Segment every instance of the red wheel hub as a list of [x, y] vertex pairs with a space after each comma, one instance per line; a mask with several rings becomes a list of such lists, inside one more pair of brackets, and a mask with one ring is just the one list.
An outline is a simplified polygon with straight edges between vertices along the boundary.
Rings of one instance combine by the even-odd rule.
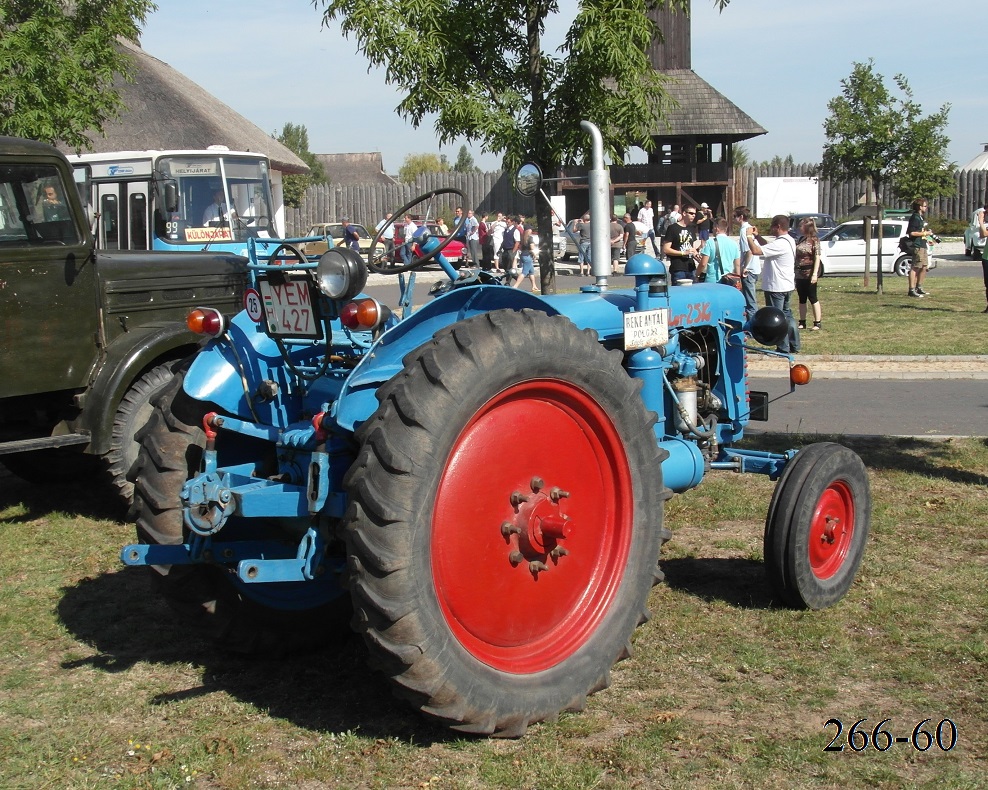
[[539, 379], [515, 385], [485, 403], [457, 437], [438, 486], [432, 524], [432, 571], [437, 600], [456, 640], [476, 658], [500, 670], [518, 673], [538, 672], [559, 663], [577, 651], [599, 627], [617, 595], [627, 561], [632, 534], [634, 491], [624, 445], [608, 415], [592, 397], [571, 383]]
[[831, 483], [821, 496], [814, 511], [810, 528], [808, 549], [810, 565], [815, 576], [822, 580], [829, 579], [837, 573], [847, 558], [851, 546], [855, 520], [853, 495], [846, 482], [838, 480]]

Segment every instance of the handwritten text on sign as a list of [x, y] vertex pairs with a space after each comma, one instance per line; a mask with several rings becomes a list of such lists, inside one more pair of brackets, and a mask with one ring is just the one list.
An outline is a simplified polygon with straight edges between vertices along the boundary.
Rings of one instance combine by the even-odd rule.
[[658, 309], [636, 312], [629, 312], [624, 314], [624, 350], [642, 349], [667, 343], [669, 339], [669, 311], [666, 307]]

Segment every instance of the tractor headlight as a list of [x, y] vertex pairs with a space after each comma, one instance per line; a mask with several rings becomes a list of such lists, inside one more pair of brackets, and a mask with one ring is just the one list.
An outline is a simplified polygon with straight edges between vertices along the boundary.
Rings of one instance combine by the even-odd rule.
[[338, 247], [329, 250], [320, 257], [316, 271], [316, 280], [320, 291], [330, 299], [343, 301], [351, 299], [363, 289], [367, 280], [367, 267], [361, 256], [353, 250], [345, 247]]

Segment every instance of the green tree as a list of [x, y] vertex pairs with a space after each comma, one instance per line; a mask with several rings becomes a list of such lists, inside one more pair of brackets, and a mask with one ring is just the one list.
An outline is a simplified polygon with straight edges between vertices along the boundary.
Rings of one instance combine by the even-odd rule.
[[473, 156], [469, 152], [466, 145], [461, 145], [457, 158], [452, 168], [454, 172], [465, 173], [479, 172], [479, 168], [475, 164]]
[[732, 148], [732, 159], [734, 167], [744, 168], [753, 165], [757, 165], [757, 162], [752, 162], [750, 153], [746, 145], [742, 144], [735, 144]]
[[854, 62], [851, 75], [842, 81], [842, 93], [828, 103], [830, 115], [823, 124], [827, 140], [823, 150], [822, 175], [832, 179], [870, 178], [877, 193], [886, 184], [899, 197], [909, 200], [919, 196], [929, 198], [953, 193], [955, 186], [953, 175], [954, 166], [944, 158], [949, 141], [945, 134], [949, 105], [945, 105], [936, 113], [923, 118], [921, 107], [914, 99], [906, 78], [900, 74], [893, 79], [901, 95], [897, 97], [887, 88], [883, 77], [875, 72], [873, 61], [866, 63]]
[[0, 134], [19, 136], [54, 143], [62, 141], [78, 150], [89, 147], [91, 132], [101, 133], [105, 123], [119, 115], [123, 107], [119, 94], [113, 87], [116, 77], [132, 80], [132, 60], [117, 46], [117, 36], [136, 43], [148, 14], [156, 9], [156, 5], [148, 0], [0, 0]]
[[419, 175], [426, 173], [446, 172], [451, 169], [445, 156], [429, 153], [422, 153], [418, 154], [407, 154], [399, 170], [399, 181], [411, 184]]
[[[429, 114], [436, 114], [435, 128], [443, 145], [460, 136], [480, 143], [483, 151], [502, 155], [505, 169], [512, 170], [528, 157], [540, 163], [547, 174], [561, 166], [587, 163], [589, 148], [587, 137], [579, 125], [582, 119], [593, 121], [601, 131], [606, 153], [617, 162], [630, 145], [650, 146], [650, 136], [669, 99], [664, 87], [665, 78], [652, 68], [646, 50], [660, 32], [646, 13], [654, 7], [673, 7], [688, 13], [690, 0], [581, 0], [561, 46], [551, 52], [543, 51], [542, 38], [548, 16], [560, 12], [557, 0], [494, 0], [480, 9], [473, 0], [313, 0], [314, 5], [325, 7], [323, 24], [338, 23], [345, 35], [352, 36], [371, 65], [384, 67], [387, 81], [406, 93], [397, 110], [417, 128]], [[544, 201], [537, 201], [537, 216], [542, 240], [541, 263], [543, 291], [553, 292], [555, 276], [551, 253], [551, 213]], [[722, 9], [730, 0], [713, 0]]]
[[284, 201], [286, 205], [296, 208], [300, 205], [306, 190], [313, 184], [326, 183], [327, 179], [323, 165], [309, 149], [309, 140], [306, 126], [286, 123], [280, 135], [271, 135], [301, 158], [310, 168], [309, 174], [292, 174], [284, 176], [283, 181]]

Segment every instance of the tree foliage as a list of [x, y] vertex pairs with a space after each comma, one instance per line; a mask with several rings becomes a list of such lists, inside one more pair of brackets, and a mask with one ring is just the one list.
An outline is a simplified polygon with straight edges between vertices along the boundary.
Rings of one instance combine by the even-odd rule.
[[747, 167], [758, 162], [752, 162], [750, 153], [746, 145], [738, 143], [733, 145], [732, 152], [733, 166], [738, 167]]
[[461, 145], [457, 158], [452, 168], [455, 172], [464, 173], [480, 172], [476, 165], [473, 157], [470, 153], [466, 145]]
[[132, 63], [116, 42], [118, 36], [136, 43], [146, 18], [157, 6], [149, 0], [76, 0], [70, 3], [63, 0], [0, 0], [0, 133], [54, 143], [62, 141], [78, 150], [89, 147], [90, 133], [101, 132], [105, 122], [118, 116], [123, 107], [119, 93], [112, 88], [116, 77], [131, 80]]
[[893, 79], [901, 95], [897, 97], [885, 84], [884, 78], [875, 72], [873, 61], [866, 63], [854, 62], [851, 75], [842, 81], [842, 94], [827, 103], [830, 114], [823, 125], [827, 139], [823, 152], [822, 174], [832, 179], [871, 178], [877, 192], [885, 183], [900, 197], [910, 199], [920, 196], [928, 198], [952, 194], [955, 188], [954, 165], [946, 161], [945, 154], [949, 141], [945, 134], [949, 105], [942, 106], [939, 111], [927, 117], [922, 117], [922, 108], [914, 99], [906, 78], [899, 73]]
[[[544, 52], [540, 43], [548, 16], [559, 12], [556, 0], [494, 1], [480, 8], [470, 0], [313, 0], [314, 5], [324, 7], [324, 25], [338, 23], [345, 35], [353, 37], [371, 65], [384, 67], [387, 81], [407, 93], [397, 110], [417, 128], [431, 112], [436, 114], [435, 128], [443, 145], [461, 136], [480, 143], [483, 151], [501, 154], [508, 169], [533, 156], [546, 167], [586, 163], [587, 139], [579, 124], [582, 119], [592, 120], [601, 130], [607, 152], [617, 159], [630, 144], [647, 145], [658, 113], [668, 102], [663, 77], [648, 63], [647, 48], [659, 31], [645, 12], [656, 6], [672, 6], [688, 12], [689, 0], [583, 0], [557, 53]], [[714, 0], [721, 8], [730, 0]]]
[[[483, 151], [502, 155], [505, 169], [512, 170], [525, 159], [535, 159], [548, 174], [560, 166], [588, 163], [590, 145], [579, 121], [588, 119], [600, 128], [606, 153], [618, 161], [630, 145], [651, 146], [650, 136], [670, 99], [664, 88], [666, 78], [652, 68], [646, 49], [660, 33], [646, 12], [655, 7], [672, 7], [689, 13], [689, 0], [580, 0], [562, 44], [553, 52], [544, 51], [542, 41], [547, 18], [560, 12], [557, 0], [494, 0], [479, 7], [475, 0], [312, 0], [315, 6], [324, 8], [324, 25], [338, 23], [344, 34], [353, 38], [372, 66], [384, 67], [387, 82], [399, 87], [406, 95], [396, 109], [417, 128], [432, 113], [441, 145], [460, 137], [480, 143]], [[552, 267], [549, 251], [551, 218], [549, 208], [538, 201], [538, 222], [543, 240], [543, 285]], [[713, 0], [722, 9], [730, 0]]]
[[301, 158], [310, 168], [309, 174], [305, 175], [292, 174], [284, 176], [283, 180], [284, 200], [285, 204], [294, 208], [298, 207], [308, 187], [313, 184], [326, 183], [327, 179], [323, 165], [309, 149], [309, 140], [306, 125], [296, 125], [289, 122], [285, 124], [280, 135], [271, 135]]
[[418, 154], [407, 154], [399, 170], [399, 181], [411, 184], [419, 175], [426, 173], [443, 172], [449, 171], [450, 167], [446, 157], [431, 153], [422, 153]]

